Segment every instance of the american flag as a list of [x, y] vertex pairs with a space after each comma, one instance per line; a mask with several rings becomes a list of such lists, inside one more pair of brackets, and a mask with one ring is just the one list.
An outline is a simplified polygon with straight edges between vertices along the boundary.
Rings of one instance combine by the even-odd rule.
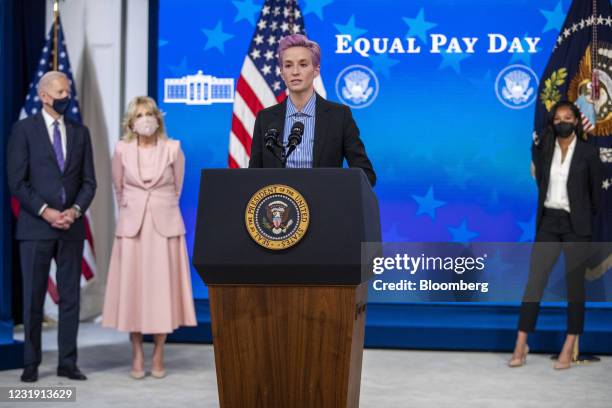
[[[285, 86], [280, 74], [280, 69], [277, 63], [277, 50], [280, 39], [288, 35], [298, 33], [305, 34], [304, 20], [296, 0], [266, 0], [261, 10], [254, 35], [252, 39], [237, 82], [229, 144], [229, 152], [228, 163], [230, 168], [243, 168], [248, 167], [251, 149], [252, 136], [256, 114], [263, 109], [283, 101], [287, 95]], [[315, 81], [315, 88], [322, 97], [327, 97], [320, 76]]]
[[[37, 88], [40, 78], [47, 72], [53, 69], [54, 45], [54, 27], [52, 26], [46, 40], [32, 81], [29, 86], [29, 90], [23, 107], [20, 113], [21, 119], [37, 113], [42, 109], [42, 103], [37, 93]], [[57, 70], [66, 74], [70, 82], [72, 99], [65, 116], [78, 122], [82, 122], [74, 83], [61, 22], [58, 16], [57, 24], [58, 24]], [[92, 280], [96, 273], [95, 253], [92, 232], [90, 225], [89, 212], [84, 214], [86, 234], [82, 265], [81, 286]], [[56, 285], [55, 277], [56, 267], [55, 262], [52, 262], [48, 284], [48, 295], [56, 306], [59, 302], [59, 296]], [[13, 197], [12, 206], [15, 217], [19, 215], [19, 204]]]

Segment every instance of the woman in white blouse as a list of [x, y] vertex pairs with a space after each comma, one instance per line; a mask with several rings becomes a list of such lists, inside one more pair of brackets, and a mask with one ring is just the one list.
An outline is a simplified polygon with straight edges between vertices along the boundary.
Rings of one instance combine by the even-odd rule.
[[515, 350], [508, 366], [519, 367], [525, 364], [528, 351], [527, 334], [534, 331], [542, 295], [551, 271], [561, 252], [564, 251], [568, 307], [566, 339], [554, 367], [560, 369], [570, 368], [574, 344], [578, 335], [584, 331], [584, 282], [585, 242], [591, 241], [592, 222], [599, 209], [602, 174], [602, 168], [597, 149], [584, 141], [585, 137], [578, 108], [570, 101], [560, 101], [551, 109], [548, 124], [540, 141], [535, 141], [532, 147], [532, 156], [538, 190], [538, 201], [536, 221], [536, 242], [547, 243], [533, 246], [529, 278], [521, 307]]

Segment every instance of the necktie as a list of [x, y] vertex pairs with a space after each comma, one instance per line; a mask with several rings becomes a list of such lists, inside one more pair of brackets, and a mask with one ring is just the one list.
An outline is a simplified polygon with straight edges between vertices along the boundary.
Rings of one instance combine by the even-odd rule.
[[59, 127], [59, 122], [54, 120], [53, 125], [53, 146], [55, 153], [57, 161], [61, 171], [63, 172], [65, 163], [61, 139], [61, 135]]
[[[53, 146], [57, 162], [60, 169], [63, 173], [65, 165], [65, 161], [62, 146], [60, 129], [59, 128], [59, 122], [54, 120], [53, 125]], [[65, 204], [65, 190], [62, 185], [61, 191], [61, 195], [62, 203]]]

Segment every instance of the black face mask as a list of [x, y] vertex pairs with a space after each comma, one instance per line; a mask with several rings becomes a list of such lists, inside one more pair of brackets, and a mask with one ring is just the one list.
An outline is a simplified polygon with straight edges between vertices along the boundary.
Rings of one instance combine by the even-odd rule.
[[573, 123], [567, 122], [558, 122], [560, 123], [554, 125], [554, 128], [556, 136], [560, 138], [566, 138], [572, 135], [572, 134], [575, 130], [575, 126]]
[[58, 99], [54, 99], [53, 102], [52, 106], [55, 111], [61, 115], [64, 115], [70, 103], [70, 97], [64, 97], [66, 98]]

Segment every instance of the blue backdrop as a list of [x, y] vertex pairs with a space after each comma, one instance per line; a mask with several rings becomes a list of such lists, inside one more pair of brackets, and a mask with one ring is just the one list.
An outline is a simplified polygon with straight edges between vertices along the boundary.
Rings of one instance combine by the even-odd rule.
[[[498, 0], [494, 2], [481, 0], [392, 1], [306, 0], [299, 2], [308, 35], [322, 46], [322, 76], [328, 99], [342, 102], [343, 70], [357, 64], [371, 69], [379, 84], [377, 95], [373, 92], [366, 108], [354, 108], [353, 113], [378, 175], [376, 190], [381, 206], [384, 241], [529, 241], [533, 239], [536, 189], [529, 171], [534, 97], [517, 104], [503, 97], [504, 77], [514, 64], [531, 78], [528, 87], [537, 87], [537, 78], [543, 70], [563, 22], [570, 1], [550, 0]], [[164, 80], [192, 75], [199, 71], [220, 78], [238, 78], [263, 2], [249, 0], [223, 1], [161, 0], [159, 9], [158, 94], [171, 137], [181, 140], [187, 159], [185, 187], [181, 203], [188, 229], [188, 243], [192, 247], [200, 168], [227, 167], [228, 142], [232, 111], [231, 102], [201, 106], [163, 102]], [[376, 53], [372, 51], [365, 57], [356, 52], [338, 53], [338, 35], [350, 35], [354, 46], [356, 38], [389, 38], [389, 46], [397, 36], [407, 49], [406, 37], [412, 38], [420, 53]], [[503, 35], [510, 41], [516, 37], [525, 52], [489, 52], [489, 34]], [[449, 42], [436, 53], [432, 52], [432, 34], [443, 34]], [[194, 272], [195, 297], [207, 297], [206, 289]], [[452, 37], [458, 37], [463, 53], [445, 52]], [[529, 52], [526, 37], [540, 38], [534, 53]], [[479, 38], [469, 54], [462, 37]]]

